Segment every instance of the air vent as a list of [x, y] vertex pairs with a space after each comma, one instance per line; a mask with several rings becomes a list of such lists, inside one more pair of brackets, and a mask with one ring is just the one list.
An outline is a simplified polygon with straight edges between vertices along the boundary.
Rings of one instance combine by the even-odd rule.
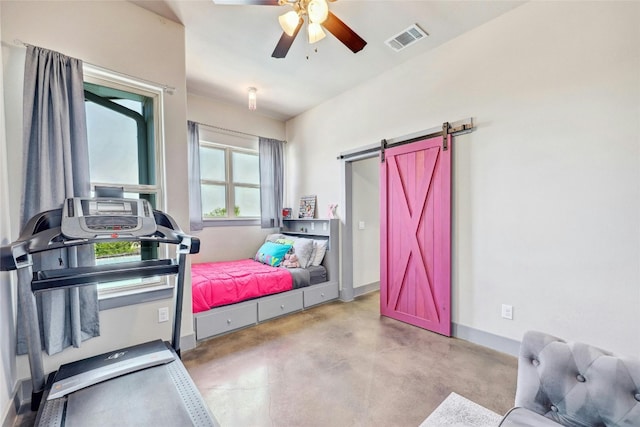
[[428, 36], [428, 33], [420, 28], [416, 23], [400, 33], [387, 40], [386, 43], [388, 45], [395, 51], [399, 51], [413, 44], [427, 36]]

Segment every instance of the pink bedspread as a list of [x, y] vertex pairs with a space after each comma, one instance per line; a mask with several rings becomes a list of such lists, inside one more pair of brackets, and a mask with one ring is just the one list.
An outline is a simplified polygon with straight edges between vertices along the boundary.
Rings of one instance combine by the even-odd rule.
[[191, 269], [193, 313], [205, 311], [215, 307], [234, 303], [257, 297], [290, 290], [293, 288], [293, 280], [291, 274], [284, 268], [272, 267], [250, 259], [235, 261], [193, 264]]

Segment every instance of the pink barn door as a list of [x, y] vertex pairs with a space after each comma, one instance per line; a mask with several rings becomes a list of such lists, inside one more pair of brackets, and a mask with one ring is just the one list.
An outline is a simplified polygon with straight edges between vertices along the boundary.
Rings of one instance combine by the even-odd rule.
[[380, 177], [381, 199], [381, 287], [380, 298], [381, 314], [416, 326], [449, 336], [451, 327], [450, 307], [451, 221], [451, 139], [448, 135], [448, 150], [443, 150], [443, 138], [439, 137], [389, 148], [384, 152], [385, 160], [381, 165]]

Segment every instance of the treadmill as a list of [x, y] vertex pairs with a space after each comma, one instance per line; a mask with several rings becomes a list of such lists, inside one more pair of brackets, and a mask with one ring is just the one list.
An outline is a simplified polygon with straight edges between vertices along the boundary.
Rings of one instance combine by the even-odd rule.
[[[67, 198], [61, 208], [40, 213], [30, 219], [15, 242], [0, 248], [2, 271], [18, 270], [18, 291], [27, 303], [22, 307], [25, 320], [28, 324], [27, 337], [32, 386], [31, 410], [37, 411], [36, 426], [179, 426], [219, 426], [180, 360], [180, 337], [186, 257], [199, 252], [199, 239], [185, 234], [168, 214], [152, 208], [146, 200], [115, 197]], [[171, 343], [155, 340], [63, 365], [46, 379], [43, 367], [42, 351], [35, 295], [40, 292], [112, 281], [165, 275], [176, 275], [173, 327]], [[74, 266], [74, 252], [80, 246], [115, 241], [150, 242], [176, 245], [176, 259], [159, 259], [90, 266]], [[32, 254], [63, 249], [69, 252], [69, 267], [61, 269], [34, 271]]]

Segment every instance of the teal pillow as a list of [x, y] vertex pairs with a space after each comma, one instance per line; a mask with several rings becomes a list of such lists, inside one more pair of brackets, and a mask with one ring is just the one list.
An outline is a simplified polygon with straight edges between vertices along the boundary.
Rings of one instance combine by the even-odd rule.
[[286, 253], [290, 250], [292, 246], [287, 244], [282, 244], [271, 242], [265, 242], [258, 250], [254, 259], [259, 262], [275, 267], [279, 266], [283, 260]]

